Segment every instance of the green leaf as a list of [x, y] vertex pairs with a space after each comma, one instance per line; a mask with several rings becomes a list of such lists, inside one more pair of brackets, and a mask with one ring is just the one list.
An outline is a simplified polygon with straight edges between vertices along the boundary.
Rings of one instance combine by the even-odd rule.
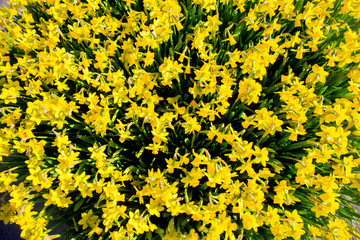
[[83, 204], [86, 199], [87, 198], [82, 198], [75, 204], [74, 211], [77, 212]]

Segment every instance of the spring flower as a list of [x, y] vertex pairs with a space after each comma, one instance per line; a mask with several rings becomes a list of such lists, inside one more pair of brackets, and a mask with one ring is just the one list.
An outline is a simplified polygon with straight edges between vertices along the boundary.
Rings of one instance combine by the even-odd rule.
[[[1, 200], [0, 217], [5, 223], [18, 224], [24, 239], [82, 238], [95, 239], [272, 239], [307, 239], [311, 238], [346, 239], [359, 236], [348, 223], [356, 220], [356, 211], [351, 204], [360, 204], [357, 197], [359, 190], [360, 83], [359, 4], [354, 0], [285, 1], [210, 0], [179, 1], [175, 0], [113, 1], [86, 0], [82, 1], [66, 1], [12, 0], [7, 8], [0, 9], [0, 106], [0, 191], [7, 201]], [[54, 237], [49, 230], [66, 221], [67, 228]], [[43, 205], [40, 211], [34, 211], [37, 204]]]

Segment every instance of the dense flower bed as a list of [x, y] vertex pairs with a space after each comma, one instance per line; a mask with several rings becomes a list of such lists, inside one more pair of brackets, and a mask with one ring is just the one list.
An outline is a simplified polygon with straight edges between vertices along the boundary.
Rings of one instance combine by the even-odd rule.
[[0, 35], [0, 155], [0, 192], [6, 195], [1, 199], [0, 220], [20, 225], [24, 239], [53, 239], [50, 230], [64, 223], [68, 226], [60, 235], [63, 239], [315, 239], [350, 239], [357, 231], [348, 224], [360, 216], [350, 204], [360, 204], [359, 143], [360, 131], [360, 2], [356, 0], [320, 0], [316, 1], [264, 0], [257, 1], [197, 0], [192, 1], [154, 0], [17, 0], [9, 2], [10, 9], [1, 9], [0, 26], [5, 29]]

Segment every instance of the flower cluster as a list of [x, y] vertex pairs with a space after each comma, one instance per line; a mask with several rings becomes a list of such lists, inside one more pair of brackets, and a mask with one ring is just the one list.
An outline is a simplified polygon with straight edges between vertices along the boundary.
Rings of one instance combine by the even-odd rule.
[[59, 236], [65, 239], [232, 239], [348, 239], [358, 235], [349, 222], [356, 221], [360, 216], [352, 206], [360, 203], [360, 2], [356, 0], [193, 0], [9, 0], [10, 8], [0, 9], [0, 63], [0, 190], [9, 200], [1, 199], [0, 220], [20, 225], [24, 239], [52, 239], [51, 230], [64, 223], [68, 226]]

